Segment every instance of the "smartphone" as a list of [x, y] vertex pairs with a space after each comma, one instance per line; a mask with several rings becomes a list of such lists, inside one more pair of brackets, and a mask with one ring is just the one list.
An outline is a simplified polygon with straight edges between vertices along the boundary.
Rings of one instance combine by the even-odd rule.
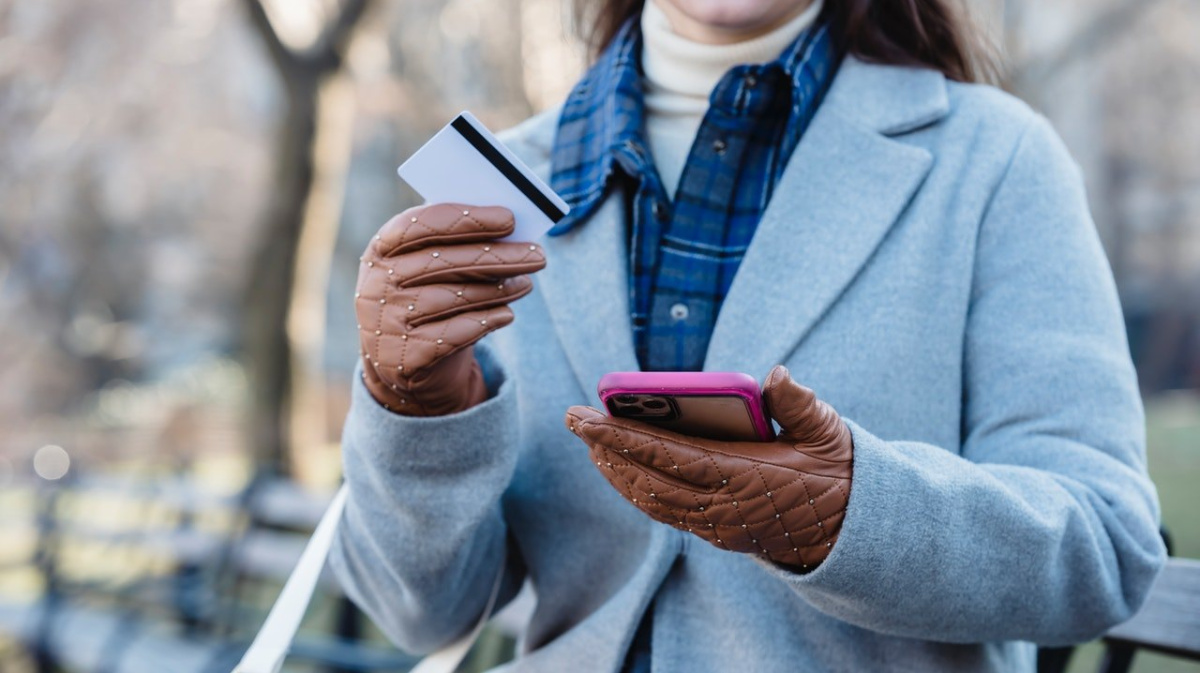
[[711, 439], [737, 441], [771, 441], [774, 437], [774, 430], [764, 411], [760, 390], [756, 380], [747, 374], [730, 372], [613, 372], [603, 376], [598, 385], [598, 393], [610, 416], [634, 419], [682, 434]]

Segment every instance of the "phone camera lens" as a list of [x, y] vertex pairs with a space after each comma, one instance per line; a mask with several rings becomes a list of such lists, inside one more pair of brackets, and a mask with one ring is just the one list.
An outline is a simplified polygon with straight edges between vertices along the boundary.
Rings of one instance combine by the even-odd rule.
[[618, 403], [625, 404], [635, 404], [638, 400], [637, 396], [633, 395], [625, 394], [617, 395], [615, 399]]
[[643, 402], [643, 405], [648, 409], [659, 410], [667, 408], [667, 403], [665, 401], [657, 399], [650, 399]]

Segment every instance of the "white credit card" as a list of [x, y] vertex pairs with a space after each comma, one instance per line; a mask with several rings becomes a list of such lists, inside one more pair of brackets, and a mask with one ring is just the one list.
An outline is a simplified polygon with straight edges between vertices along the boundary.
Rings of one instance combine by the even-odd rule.
[[527, 241], [537, 240], [569, 212], [569, 206], [470, 113], [464, 110], [398, 168], [398, 175], [429, 203], [458, 203], [480, 206], [503, 206], [514, 212], [515, 234], [500, 240]]

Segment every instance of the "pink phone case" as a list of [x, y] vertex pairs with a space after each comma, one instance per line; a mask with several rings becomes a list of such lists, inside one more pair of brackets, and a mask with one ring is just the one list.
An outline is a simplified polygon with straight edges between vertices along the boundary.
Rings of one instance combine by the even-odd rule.
[[610, 415], [631, 418], [659, 426], [683, 434], [714, 439], [745, 441], [771, 441], [774, 437], [773, 428], [764, 411], [760, 390], [756, 380], [747, 374], [732, 372], [612, 372], [602, 377], [598, 386], [598, 393]]

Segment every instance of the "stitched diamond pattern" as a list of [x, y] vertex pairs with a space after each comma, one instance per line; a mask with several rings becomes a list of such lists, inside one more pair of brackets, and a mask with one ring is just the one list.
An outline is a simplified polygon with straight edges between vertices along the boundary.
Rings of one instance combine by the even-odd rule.
[[355, 304], [363, 356], [364, 380], [373, 396], [388, 408], [409, 415], [438, 415], [461, 410], [481, 401], [486, 394], [471, 346], [486, 334], [512, 322], [513, 316], [507, 304], [532, 291], [532, 281], [525, 275], [544, 268], [545, 260], [539, 245], [493, 241], [513, 231], [512, 215], [506, 209], [439, 204], [410, 210], [387, 222], [373, 240], [362, 257]]
[[635, 421], [609, 418], [595, 410], [576, 406], [568, 412], [568, 427], [586, 441], [593, 463], [620, 494], [656, 520], [698, 536], [723, 549], [761, 555], [777, 563], [808, 570], [824, 561], [837, 540], [850, 492], [852, 443], [848, 430], [829, 406], [816, 399], [812, 392], [791, 382], [766, 390], [773, 407], [802, 410], [788, 418], [795, 432], [785, 431], [775, 442], [726, 442], [687, 437]]

